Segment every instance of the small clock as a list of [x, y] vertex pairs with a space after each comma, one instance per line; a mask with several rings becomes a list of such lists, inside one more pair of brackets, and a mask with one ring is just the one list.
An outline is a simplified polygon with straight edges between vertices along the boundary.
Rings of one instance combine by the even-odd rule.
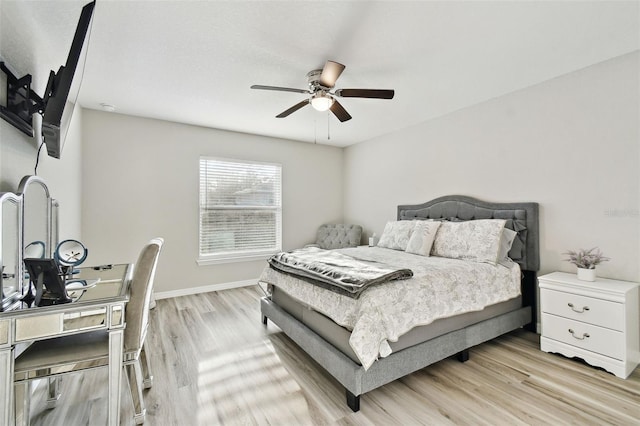
[[76, 240], [68, 239], [59, 243], [55, 251], [55, 258], [61, 266], [77, 266], [84, 262], [87, 256], [88, 251], [82, 243]]

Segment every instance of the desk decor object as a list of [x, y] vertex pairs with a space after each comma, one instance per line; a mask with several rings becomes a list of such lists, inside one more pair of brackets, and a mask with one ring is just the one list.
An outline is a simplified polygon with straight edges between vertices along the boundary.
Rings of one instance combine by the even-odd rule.
[[542, 315], [542, 332], [540, 340], [542, 351], [559, 353], [568, 357], [579, 357], [591, 365], [600, 367], [622, 378], [627, 378], [640, 362], [640, 284], [632, 282], [601, 278], [591, 282], [579, 280], [575, 275], [561, 272], [555, 272], [538, 278], [540, 290], [540, 304]]
[[66, 292], [64, 276], [54, 259], [40, 258], [25, 258], [24, 261], [26, 269], [30, 278], [31, 287], [35, 288], [35, 295], [33, 295], [30, 288], [28, 294], [22, 299], [26, 303], [35, 306], [47, 306], [72, 302]]
[[[35, 257], [24, 257], [24, 264], [29, 277], [30, 283], [27, 294], [23, 297], [22, 302], [36, 306], [45, 306], [68, 303], [73, 300], [67, 293], [67, 283], [71, 282], [74, 272], [79, 272], [75, 268], [85, 261], [88, 251], [80, 241], [68, 239], [58, 244], [54, 253], [54, 258], [44, 258], [44, 244], [40, 241], [29, 244], [25, 249], [25, 254], [30, 253], [35, 254], [37, 248], [39, 255]], [[83, 280], [75, 280], [73, 284], [76, 285]], [[35, 288], [35, 295], [31, 290]]]
[[596, 280], [596, 266], [602, 262], [610, 260], [610, 258], [604, 256], [602, 252], [596, 247], [587, 250], [581, 249], [574, 251], [568, 251], [564, 254], [569, 257], [565, 260], [577, 266], [577, 276], [580, 280], [592, 282]]
[[88, 253], [87, 248], [79, 241], [71, 239], [67, 239], [59, 243], [56, 248], [54, 255], [54, 258], [59, 265], [62, 273], [65, 277], [65, 281], [68, 281], [73, 278], [74, 271], [77, 272], [75, 268], [82, 264], [86, 260]]
[[58, 244], [54, 256], [57, 262], [62, 266], [70, 267], [77, 266], [83, 263], [86, 259], [88, 251], [84, 245], [80, 241], [70, 239], [62, 241]]

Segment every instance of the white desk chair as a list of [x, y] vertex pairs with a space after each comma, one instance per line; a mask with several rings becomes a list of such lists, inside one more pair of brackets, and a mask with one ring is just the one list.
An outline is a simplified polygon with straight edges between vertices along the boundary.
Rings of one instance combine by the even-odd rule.
[[[107, 366], [109, 361], [109, 340], [108, 333], [101, 331], [91, 333], [60, 337], [36, 342], [16, 358], [14, 383], [16, 399], [16, 414], [22, 413], [23, 425], [29, 425], [29, 380], [45, 378], [49, 379], [49, 395], [52, 396], [52, 387], [57, 389], [57, 384], [53, 379], [63, 374], [94, 368]], [[151, 388], [152, 378], [144, 344], [148, 325], [149, 307], [158, 258], [164, 242], [162, 238], [154, 238], [143, 248], [135, 265], [130, 288], [130, 297], [125, 310], [126, 327], [124, 333], [124, 347], [122, 363], [129, 385], [135, 413], [135, 420], [138, 425], [144, 423], [146, 412], [142, 395], [142, 388]]]

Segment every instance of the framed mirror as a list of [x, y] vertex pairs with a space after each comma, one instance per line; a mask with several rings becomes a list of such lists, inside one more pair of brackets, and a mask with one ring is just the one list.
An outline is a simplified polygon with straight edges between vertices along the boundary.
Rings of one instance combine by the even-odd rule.
[[2, 300], [0, 306], [0, 311], [10, 310], [20, 301], [23, 291], [23, 281], [19, 278], [23, 276], [22, 261], [22, 246], [21, 229], [22, 225], [21, 208], [21, 197], [11, 193], [0, 193], [0, 215], [1, 219], [0, 238], [1, 245], [0, 250], [0, 265], [2, 272], [0, 279], [0, 288], [2, 296]]
[[56, 247], [60, 240], [59, 237], [59, 204], [58, 200], [51, 198], [51, 231], [50, 233], [51, 237], [51, 243], [52, 253]]
[[[34, 247], [38, 247], [43, 252], [41, 257], [46, 258], [52, 258], [55, 247], [52, 234], [52, 200], [47, 186], [43, 180], [36, 176], [24, 176], [19, 185], [18, 193], [22, 198], [22, 234], [21, 257], [23, 260], [25, 251], [31, 252]], [[23, 274], [22, 287], [28, 290], [30, 283], [29, 277]]]
[[25, 246], [39, 240], [45, 244], [45, 250], [44, 257], [51, 258], [53, 253], [51, 237], [51, 198], [48, 188], [43, 180], [36, 176], [25, 176], [21, 181], [17, 192], [22, 196], [23, 210], [23, 243]]

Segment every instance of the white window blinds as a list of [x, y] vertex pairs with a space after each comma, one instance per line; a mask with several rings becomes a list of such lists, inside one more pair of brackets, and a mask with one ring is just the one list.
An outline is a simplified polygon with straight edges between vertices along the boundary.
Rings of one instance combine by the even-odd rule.
[[265, 256], [281, 250], [281, 165], [214, 158], [200, 157], [200, 221], [199, 252], [200, 260], [212, 259], [233, 260], [256, 256]]

